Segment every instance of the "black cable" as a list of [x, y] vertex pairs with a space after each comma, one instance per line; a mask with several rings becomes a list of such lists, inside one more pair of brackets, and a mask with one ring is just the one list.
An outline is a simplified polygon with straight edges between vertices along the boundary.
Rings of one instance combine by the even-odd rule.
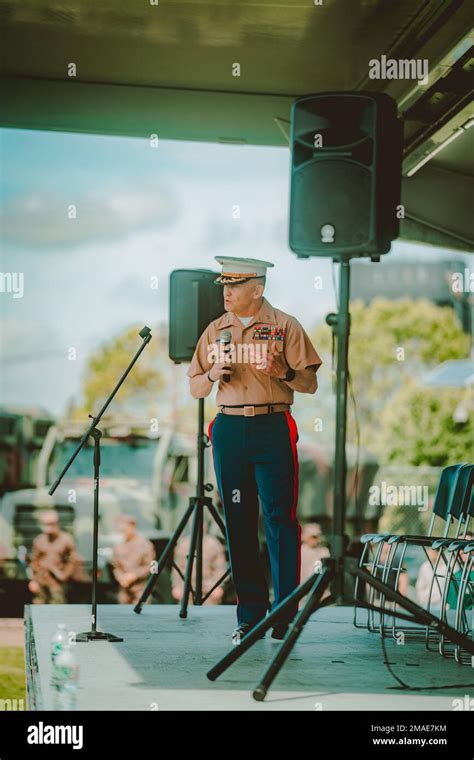
[[[401, 686], [405, 690], [416, 691], [435, 690], [439, 690], [457, 688], [473, 688], [474, 684], [458, 684], [460, 683], [437, 686], [412, 686], [406, 683], [400, 678], [396, 674], [393, 670], [388, 660], [388, 656], [385, 643], [385, 638], [382, 634], [381, 639], [384, 658], [384, 663], [387, 669], [392, 676]], [[400, 687], [387, 687], [390, 689], [397, 689]]]
[[[383, 662], [391, 676], [400, 684], [400, 687], [387, 687], [389, 689], [397, 689], [401, 688], [405, 690], [414, 691], [439, 690], [457, 688], [474, 688], [474, 684], [450, 684], [439, 686], [433, 686], [429, 685], [425, 686], [412, 686], [404, 682], [393, 670], [390, 664], [386, 647], [385, 636], [381, 634], [381, 640], [384, 659]], [[383, 610], [372, 605], [358, 602], [357, 606], [364, 609], [371, 610], [388, 614], [388, 610]], [[414, 617], [401, 613], [397, 611], [396, 617], [414, 622]]]
[[[386, 637], [382, 635], [381, 640], [384, 658], [384, 664], [392, 677], [400, 684], [403, 689], [413, 691], [438, 690], [457, 688], [474, 688], [474, 684], [448, 684], [440, 686], [434, 686], [430, 685], [424, 686], [411, 686], [403, 681], [393, 670], [390, 664], [386, 647], [385, 640]], [[397, 612], [397, 617], [407, 620], [414, 621], [413, 617]], [[380, 612], [380, 609], [371, 605], [358, 605], [358, 606]], [[400, 687], [386, 687], [389, 689], [397, 689]], [[385, 609], [384, 612], [388, 612]]]
[[352, 383], [352, 378], [348, 367], [347, 373], [349, 390], [353, 405], [354, 418], [356, 434], [356, 450], [354, 486], [354, 497], [357, 531], [360, 532], [360, 528], [359, 521], [360, 517], [358, 501], [359, 474], [360, 458], [360, 429], [357, 405]]
[[[382, 647], [384, 659], [384, 664], [392, 677], [400, 684], [402, 688], [408, 690], [413, 689], [401, 679], [396, 674], [393, 670], [388, 659], [388, 655], [385, 643], [385, 638], [383, 634], [381, 636]], [[387, 687], [390, 688], [395, 688], [393, 687]]]

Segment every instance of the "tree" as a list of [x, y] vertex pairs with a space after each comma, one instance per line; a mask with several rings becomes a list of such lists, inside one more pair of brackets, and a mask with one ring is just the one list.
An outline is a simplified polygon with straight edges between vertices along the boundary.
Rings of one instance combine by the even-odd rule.
[[[92, 354], [88, 362], [83, 387], [84, 406], [75, 416], [83, 416], [84, 412], [97, 413], [140, 346], [141, 339], [138, 334], [143, 325], [131, 327], [102, 346]], [[155, 336], [144, 350], [115, 397], [110, 408], [111, 412], [146, 415], [154, 408], [158, 394], [164, 387], [163, 377], [157, 367], [163, 348]]]
[[[383, 419], [383, 425], [390, 425], [384, 412], [389, 406], [397, 413], [401, 413], [399, 391], [413, 380], [421, 380], [421, 375], [445, 360], [464, 358], [469, 354], [470, 337], [465, 334], [453, 310], [449, 307], [440, 307], [425, 299], [406, 299], [394, 300], [379, 298], [366, 305], [359, 300], [350, 303], [351, 329], [349, 348], [349, 369], [358, 411], [361, 434], [361, 444], [379, 453]], [[331, 329], [323, 324], [312, 334], [318, 350], [329, 352], [331, 347]], [[355, 441], [355, 433], [352, 403], [348, 402], [348, 440]], [[454, 405], [459, 399], [459, 391], [453, 390], [448, 392]], [[428, 394], [424, 388], [422, 392]]]
[[414, 381], [411, 381], [396, 394], [393, 404], [387, 405], [382, 414], [380, 447], [387, 462], [392, 463], [402, 462], [416, 466], [424, 465], [444, 467], [450, 464], [472, 461], [474, 435], [472, 414], [465, 423], [456, 423], [454, 416], [455, 409], [460, 403], [472, 405], [472, 390], [466, 389], [456, 393], [449, 389], [419, 387]]

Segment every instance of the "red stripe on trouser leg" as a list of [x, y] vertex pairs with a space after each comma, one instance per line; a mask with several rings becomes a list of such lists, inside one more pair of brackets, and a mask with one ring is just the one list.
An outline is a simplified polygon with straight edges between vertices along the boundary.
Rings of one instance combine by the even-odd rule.
[[[293, 499], [290, 516], [292, 520], [296, 520], [296, 515], [298, 498], [299, 482], [299, 466], [297, 450], [298, 431], [296, 422], [289, 411], [285, 411], [284, 414], [285, 414], [289, 430], [291, 447], [292, 451], [294, 470], [293, 493]], [[298, 577], [298, 584], [300, 583], [301, 569], [301, 527], [298, 523], [298, 567], [297, 571]]]
[[298, 438], [298, 432], [296, 423], [290, 412], [286, 411], [284, 413], [286, 417], [289, 429], [291, 446], [293, 458], [294, 471], [293, 494], [293, 500], [291, 510], [291, 519], [296, 519], [296, 513], [298, 497], [299, 479], [299, 465], [296, 445]]
[[216, 417], [214, 417], [210, 422], [208, 428], [208, 437], [212, 444], [212, 428], [214, 424]]

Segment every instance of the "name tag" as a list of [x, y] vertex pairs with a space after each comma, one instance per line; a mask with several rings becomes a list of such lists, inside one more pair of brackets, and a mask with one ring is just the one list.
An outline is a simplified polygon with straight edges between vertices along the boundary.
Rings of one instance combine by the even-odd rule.
[[252, 336], [254, 340], [266, 340], [283, 341], [286, 335], [286, 328], [282, 327], [275, 326], [263, 325], [264, 326], [255, 327]]

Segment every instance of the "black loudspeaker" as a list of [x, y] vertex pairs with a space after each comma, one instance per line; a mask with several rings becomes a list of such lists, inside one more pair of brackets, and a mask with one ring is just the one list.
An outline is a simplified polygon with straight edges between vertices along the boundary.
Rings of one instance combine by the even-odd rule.
[[225, 311], [223, 301], [223, 286], [213, 283], [220, 273], [207, 270], [174, 270], [170, 276], [169, 327], [169, 357], [176, 363], [187, 362], [191, 361], [198, 339], [209, 323], [221, 316]]
[[389, 252], [391, 241], [399, 235], [399, 210], [401, 186], [403, 132], [402, 120], [397, 118], [397, 106], [392, 98], [382, 93], [342, 92], [303, 96], [293, 102], [291, 118], [291, 151], [292, 155], [289, 246], [299, 257], [326, 256], [342, 259], [365, 256], [376, 256]]

